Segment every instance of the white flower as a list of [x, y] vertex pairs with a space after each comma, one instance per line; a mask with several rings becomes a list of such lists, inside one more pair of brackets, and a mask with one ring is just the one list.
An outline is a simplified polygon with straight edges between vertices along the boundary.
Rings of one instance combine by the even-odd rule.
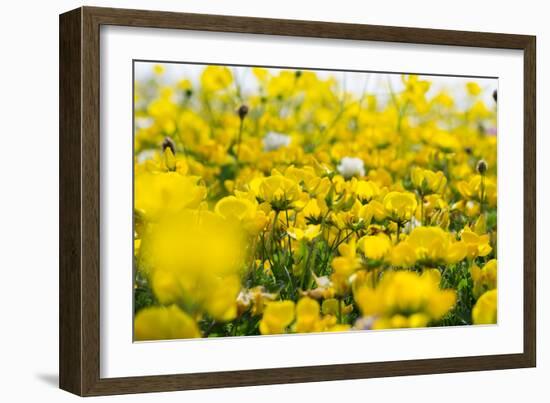
[[146, 161], [147, 160], [152, 159], [155, 155], [155, 151], [153, 150], [143, 150], [145, 151], [141, 151], [137, 156], [137, 161], [138, 163], [142, 163]]
[[356, 175], [359, 176], [365, 176], [365, 171], [363, 162], [360, 158], [350, 157], [343, 157], [340, 163], [337, 167], [338, 172], [347, 179], [348, 179]]
[[275, 132], [268, 132], [262, 140], [263, 144], [264, 151], [273, 151], [285, 146], [285, 147], [290, 145], [291, 140], [290, 136], [283, 134]]
[[135, 120], [135, 125], [137, 129], [143, 129], [151, 127], [153, 125], [154, 121], [152, 118], [136, 117]]

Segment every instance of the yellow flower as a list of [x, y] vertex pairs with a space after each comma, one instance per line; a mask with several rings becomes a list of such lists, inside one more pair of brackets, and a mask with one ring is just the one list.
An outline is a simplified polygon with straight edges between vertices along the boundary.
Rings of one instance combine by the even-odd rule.
[[475, 305], [472, 311], [472, 319], [474, 324], [497, 324], [497, 289], [493, 289], [484, 293], [478, 300]]
[[367, 181], [361, 180], [356, 183], [355, 193], [360, 201], [364, 204], [369, 202], [380, 194], [380, 188], [376, 183], [372, 181]]
[[485, 234], [487, 231], [487, 221], [485, 215], [480, 215], [478, 219], [476, 221], [474, 225], [474, 232], [479, 235]]
[[204, 308], [208, 314], [217, 320], [222, 321], [228, 321], [234, 319], [237, 315], [237, 299], [241, 284], [240, 276], [236, 275], [229, 275], [222, 278], [210, 279], [210, 288], [208, 297], [204, 299]]
[[401, 222], [409, 221], [416, 211], [417, 205], [417, 201], [415, 195], [409, 192], [398, 192], [394, 191], [389, 193], [384, 197], [383, 204], [385, 211], [389, 218], [396, 222]]
[[290, 71], [283, 70], [276, 76], [272, 77], [268, 84], [267, 91], [269, 96], [274, 97], [289, 97], [296, 88], [295, 83], [296, 77], [294, 73]]
[[483, 235], [479, 235], [472, 231], [469, 227], [465, 227], [461, 234], [461, 238], [464, 242], [466, 246], [467, 250], [468, 257], [472, 259], [479, 256], [481, 257], [486, 256], [493, 250], [490, 244], [490, 238], [488, 234]]
[[404, 267], [410, 267], [414, 265], [417, 259], [417, 255], [415, 250], [409, 243], [405, 242], [401, 242], [392, 249], [390, 257], [390, 261], [393, 266]]
[[204, 186], [198, 184], [198, 179], [195, 177], [183, 176], [174, 172], [168, 172], [156, 174], [144, 173], [135, 176], [135, 198], [134, 205], [135, 209], [142, 212], [147, 219], [154, 221], [179, 212], [186, 208], [196, 208], [204, 198], [206, 194], [206, 190]]
[[269, 76], [269, 70], [265, 69], [266, 68], [253, 67], [252, 70], [253, 73], [256, 78], [262, 83], [266, 82], [268, 80]]
[[156, 75], [160, 75], [164, 74], [165, 70], [165, 67], [163, 65], [155, 64], [153, 67], [153, 71]]
[[[438, 282], [434, 281], [434, 276], [430, 273], [422, 275], [407, 271], [398, 271], [394, 272], [385, 272], [375, 289], [366, 285], [358, 289], [354, 294], [354, 298], [364, 316], [373, 316], [377, 318], [373, 328], [420, 326], [426, 326], [429, 321], [439, 320], [452, 309], [456, 301], [456, 292], [452, 290], [440, 290]], [[416, 314], [423, 315], [413, 317]], [[403, 318], [396, 316], [400, 314]]]
[[386, 211], [383, 204], [378, 201], [374, 200], [369, 203], [365, 207], [369, 206], [368, 207], [372, 213], [374, 219], [380, 222], [386, 218]]
[[341, 314], [343, 315], [351, 313], [353, 310], [353, 305], [345, 305], [344, 301], [333, 298], [328, 298], [323, 301], [322, 305], [321, 310], [323, 314], [328, 315], [337, 316]]
[[486, 291], [494, 289], [497, 287], [497, 259], [491, 259], [481, 268], [474, 264], [470, 267], [470, 272], [474, 285], [474, 296], [477, 298]]
[[468, 181], [464, 180], [460, 181], [455, 185], [458, 191], [464, 199], [471, 200], [482, 201], [486, 203], [490, 206], [496, 206], [497, 188], [495, 181], [488, 177], [483, 177], [480, 175], [472, 175]]
[[478, 100], [478, 101], [474, 103], [470, 109], [468, 111], [468, 117], [472, 120], [476, 120], [489, 118], [491, 115], [491, 111], [489, 110], [484, 102], [480, 100]]
[[[216, 66], [201, 66], [197, 86], [187, 74], [170, 81], [162, 76], [167, 64], [149, 65], [149, 77], [134, 82], [134, 238], [136, 329], [143, 339], [200, 336], [203, 328], [207, 337], [311, 332], [418, 327], [462, 324], [465, 315], [480, 323], [493, 322], [489, 293], [497, 288], [497, 263], [493, 256], [497, 247], [497, 164], [496, 103], [485, 104], [489, 87], [474, 80], [465, 80], [461, 90], [429, 91], [431, 80], [414, 75], [403, 75], [403, 85], [388, 99], [372, 94], [347, 94], [338, 75], [295, 70]], [[457, 299], [458, 290], [471, 278], [475, 312], [462, 311], [468, 304], [460, 306], [460, 315], [449, 314]], [[457, 94], [468, 99], [465, 107], [455, 98]], [[151, 293], [151, 307], [143, 307]]]
[[194, 320], [174, 305], [167, 307], [151, 307], [140, 310], [136, 315], [134, 321], [134, 333], [135, 339], [139, 341], [156, 340], [181, 339], [202, 337], [198, 328]]
[[316, 218], [318, 218], [321, 214], [321, 210], [318, 203], [316, 199], [310, 199], [305, 206], [302, 211], [305, 217]]
[[321, 225], [308, 225], [305, 230], [299, 229], [301, 228], [292, 227], [287, 230], [288, 235], [292, 238], [298, 241], [304, 239], [311, 241], [321, 234]]
[[144, 268], [149, 268], [147, 273], [151, 277], [153, 290], [159, 300], [165, 303], [178, 302], [192, 311], [204, 311], [220, 321], [233, 319], [236, 314], [236, 299], [240, 289], [240, 275], [245, 256], [244, 232], [238, 223], [226, 220], [212, 212], [184, 210], [158, 222], [144, 235], [140, 249], [140, 255]]
[[287, 210], [292, 207], [292, 203], [298, 200], [301, 195], [301, 191], [298, 185], [293, 181], [281, 175], [272, 175], [262, 180], [260, 184], [259, 183], [258, 196], [263, 200], [269, 202], [274, 210], [279, 211]]
[[176, 169], [176, 159], [172, 151], [169, 147], [168, 147], [164, 149], [165, 165], [169, 171], [175, 171]]
[[421, 262], [427, 264], [434, 264], [440, 262], [444, 262], [449, 264], [456, 263], [464, 259], [466, 252], [466, 245], [462, 242], [455, 241], [453, 236], [439, 227], [417, 227], [411, 233], [405, 242], [415, 251], [416, 259]]
[[228, 87], [233, 81], [233, 77], [231, 71], [226, 67], [222, 66], [218, 66], [208, 65], [204, 70], [201, 76], [201, 84], [206, 91], [216, 91], [224, 89]]
[[295, 331], [299, 333], [314, 332], [321, 330], [320, 321], [320, 308], [318, 302], [308, 297], [305, 297], [300, 299], [296, 306], [296, 316]]
[[350, 276], [353, 272], [361, 267], [361, 260], [357, 257], [355, 240], [352, 240], [348, 243], [344, 243], [339, 246], [338, 249], [340, 256], [333, 258], [332, 262], [332, 266], [336, 274], [340, 275], [346, 278]]
[[262, 335], [275, 334], [280, 334], [285, 333], [285, 329], [291, 324], [295, 316], [295, 307], [294, 302], [287, 300], [283, 301], [267, 302], [262, 319], [260, 322], [260, 331]]
[[482, 90], [478, 83], [474, 82], [470, 82], [466, 83], [467, 92], [472, 96], [476, 96], [480, 94]]
[[381, 260], [390, 252], [391, 248], [391, 242], [389, 238], [386, 234], [381, 233], [373, 236], [365, 236], [360, 239], [358, 243], [359, 247], [363, 252], [367, 258], [374, 260]]
[[192, 88], [192, 84], [190, 80], [186, 79], [181, 79], [183, 80], [179, 80], [176, 85], [178, 89], [185, 91], [190, 91]]
[[420, 80], [417, 75], [403, 75], [402, 78], [403, 83], [405, 86], [405, 90], [404, 94], [406, 98], [414, 103], [418, 103], [424, 99], [424, 95], [429, 89], [431, 85], [430, 81], [424, 80]]
[[400, 314], [397, 314], [387, 318], [381, 318], [375, 321], [372, 326], [372, 330], [388, 329], [411, 328], [417, 328], [426, 327], [430, 321], [430, 317], [428, 315], [421, 313], [416, 313], [409, 316], [408, 317]]
[[434, 172], [430, 170], [417, 167], [413, 167], [411, 170], [411, 180], [416, 189], [421, 193], [419, 194], [441, 193], [445, 187], [447, 180], [444, 174], [440, 171]]
[[216, 213], [227, 219], [234, 218], [238, 220], [242, 220], [248, 217], [255, 212], [255, 208], [254, 204], [250, 201], [244, 198], [238, 198], [234, 196], [228, 196], [219, 200], [215, 207]]
[[475, 198], [479, 199], [479, 196], [481, 184], [481, 175], [473, 175], [469, 181], [461, 181], [457, 183], [457, 189], [461, 195], [465, 199], [470, 199]]
[[244, 229], [251, 235], [255, 236], [267, 226], [268, 218], [264, 212], [258, 209], [255, 203], [244, 197], [227, 196], [219, 200], [215, 207], [215, 212], [226, 219], [231, 220], [233, 219], [239, 221]]
[[460, 142], [457, 137], [450, 133], [441, 131], [433, 135], [430, 140], [432, 144], [440, 149], [444, 152], [453, 152], [459, 149], [461, 146]]

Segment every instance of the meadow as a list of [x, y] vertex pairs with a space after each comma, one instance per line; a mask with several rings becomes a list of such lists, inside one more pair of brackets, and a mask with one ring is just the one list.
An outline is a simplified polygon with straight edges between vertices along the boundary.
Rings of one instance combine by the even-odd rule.
[[[429, 327], [497, 324], [497, 86], [461, 78], [458, 88], [454, 77], [438, 78], [438, 83], [448, 82], [451, 90], [439, 85], [436, 91], [430, 76], [400, 75], [389, 81], [378, 73], [356, 73], [346, 82], [329, 72], [239, 67], [251, 83], [245, 83], [236, 68], [221, 66], [195, 66], [196, 75], [166, 78], [167, 65], [146, 63], [151, 74], [134, 80], [134, 335], [136, 341], [192, 338]], [[378, 85], [349, 89], [349, 84], [378, 77]]]

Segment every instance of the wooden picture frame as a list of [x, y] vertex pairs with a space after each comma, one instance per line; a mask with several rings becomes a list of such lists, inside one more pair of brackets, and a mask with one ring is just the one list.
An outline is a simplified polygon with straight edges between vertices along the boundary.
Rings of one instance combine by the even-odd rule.
[[[531, 367], [536, 365], [536, 140], [536, 41], [534, 36], [320, 22], [287, 20], [87, 7], [83, 7], [60, 15], [60, 284], [60, 388], [84, 396], [288, 383], [486, 370]], [[524, 65], [524, 273], [524, 318], [523, 353], [515, 354], [317, 366], [118, 378], [100, 378], [99, 255], [100, 235], [100, 174], [99, 119], [100, 29], [102, 25], [160, 28], [359, 40], [523, 50]]]

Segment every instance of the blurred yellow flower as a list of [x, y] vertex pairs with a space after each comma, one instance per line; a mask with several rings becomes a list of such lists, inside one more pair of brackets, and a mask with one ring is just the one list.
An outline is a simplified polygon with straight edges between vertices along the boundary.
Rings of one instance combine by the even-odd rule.
[[353, 272], [361, 267], [361, 261], [356, 252], [356, 244], [354, 240], [352, 240], [348, 243], [344, 243], [339, 246], [338, 249], [340, 256], [333, 258], [332, 262], [332, 266], [336, 274], [341, 275], [345, 277], [349, 277]]
[[260, 332], [265, 335], [272, 334], [279, 334], [284, 333], [286, 328], [292, 323], [295, 317], [295, 304], [291, 301], [286, 300], [284, 301], [279, 301], [267, 302], [262, 319], [260, 322]]
[[203, 88], [207, 91], [216, 91], [224, 89], [228, 87], [233, 81], [233, 77], [231, 72], [228, 67], [222, 66], [218, 66], [208, 65], [204, 70], [201, 76], [201, 84]]
[[224, 198], [219, 200], [215, 207], [215, 212], [225, 218], [228, 219], [234, 218], [238, 220], [242, 220], [248, 217], [253, 214], [256, 210], [254, 204], [250, 201], [244, 198], [238, 198], [234, 196], [228, 196]]
[[295, 330], [300, 333], [313, 332], [321, 330], [320, 323], [320, 307], [318, 302], [308, 297], [305, 297], [300, 299], [296, 306], [296, 317]]
[[479, 95], [480, 94], [482, 90], [478, 83], [474, 82], [468, 82], [466, 85], [467, 90], [470, 95], [475, 96]]
[[160, 340], [192, 338], [202, 337], [198, 328], [194, 320], [174, 305], [167, 307], [156, 307], [146, 308], [138, 312], [134, 320], [134, 337], [137, 341]]
[[236, 300], [240, 287], [240, 275], [245, 256], [244, 237], [242, 228], [236, 222], [228, 221], [213, 213], [206, 211], [183, 210], [160, 221], [142, 238], [141, 257], [151, 276], [153, 288], [159, 299], [165, 303], [177, 302], [187, 306], [190, 311], [205, 311], [219, 320], [230, 320], [236, 316]]
[[452, 290], [441, 290], [431, 274], [420, 275], [407, 271], [386, 272], [375, 288], [364, 286], [357, 290], [354, 297], [364, 316], [372, 316], [376, 318], [374, 328], [426, 326], [429, 321], [441, 319], [444, 315], [452, 309], [456, 301], [456, 292]]
[[198, 183], [199, 179], [195, 177], [187, 176], [183, 176], [174, 172], [152, 174], [148, 173], [137, 174], [135, 178], [135, 198], [134, 205], [136, 210], [140, 211], [150, 220], [155, 221], [179, 212], [186, 208], [197, 208], [206, 195], [206, 188]]
[[381, 260], [390, 252], [391, 248], [391, 242], [388, 236], [382, 233], [375, 235], [362, 237], [358, 242], [359, 247], [363, 252], [367, 258], [374, 260]]
[[493, 289], [484, 293], [477, 301], [472, 311], [472, 319], [474, 324], [497, 324], [497, 289]]

